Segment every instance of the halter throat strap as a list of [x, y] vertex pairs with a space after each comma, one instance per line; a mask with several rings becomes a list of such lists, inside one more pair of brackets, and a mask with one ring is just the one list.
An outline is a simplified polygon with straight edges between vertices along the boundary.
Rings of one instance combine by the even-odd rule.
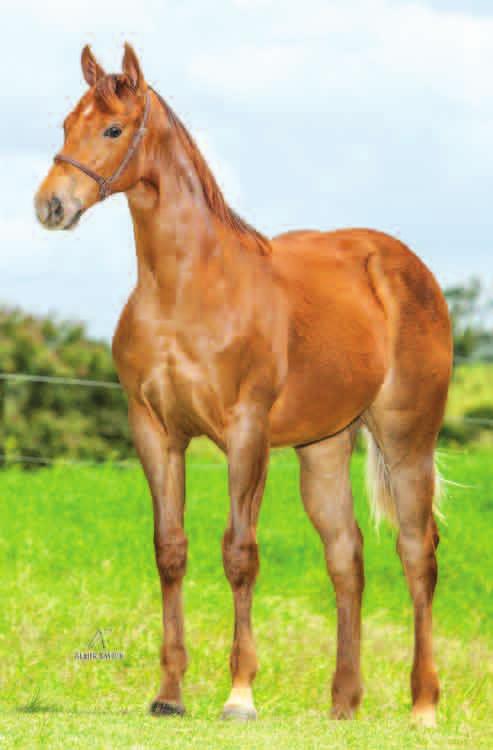
[[99, 187], [99, 200], [105, 200], [111, 193], [113, 183], [118, 180], [126, 168], [136, 152], [145, 134], [150, 110], [151, 101], [150, 90], [146, 90], [144, 111], [141, 123], [138, 129], [134, 134], [127, 151], [119, 166], [108, 178], [103, 177], [89, 167], [69, 156], [59, 152], [54, 158], [55, 163], [66, 163], [78, 169], [96, 182]]

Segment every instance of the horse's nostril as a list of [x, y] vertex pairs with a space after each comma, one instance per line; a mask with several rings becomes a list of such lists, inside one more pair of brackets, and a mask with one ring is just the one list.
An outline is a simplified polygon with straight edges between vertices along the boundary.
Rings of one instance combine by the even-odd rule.
[[59, 221], [63, 218], [63, 205], [59, 198], [55, 195], [51, 198], [50, 205], [51, 213], [52, 217]]
[[48, 222], [51, 226], [55, 226], [59, 225], [62, 221], [64, 216], [64, 210], [63, 205], [60, 199], [54, 194], [49, 201], [49, 213]]
[[56, 228], [62, 228], [65, 217], [65, 207], [63, 202], [56, 194], [51, 194], [51, 197], [46, 198], [41, 195], [36, 196], [35, 201], [35, 208], [38, 219], [45, 227], [53, 229]]

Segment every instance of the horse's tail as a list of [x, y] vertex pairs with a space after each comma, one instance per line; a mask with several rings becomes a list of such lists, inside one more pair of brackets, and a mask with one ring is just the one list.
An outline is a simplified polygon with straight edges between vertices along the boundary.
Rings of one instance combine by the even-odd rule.
[[[367, 489], [372, 516], [377, 527], [385, 517], [394, 526], [398, 526], [394, 489], [392, 485], [392, 476], [383, 454], [371, 433], [365, 429], [367, 440], [367, 454], [366, 477]], [[434, 487], [433, 510], [436, 517], [441, 518], [440, 503], [443, 492], [443, 481], [435, 463], [434, 472]]]
[[[371, 511], [377, 526], [383, 518], [388, 519], [394, 526], [398, 526], [397, 512], [391, 471], [379, 446], [370, 432], [366, 429], [367, 439], [367, 456], [366, 479]], [[398, 350], [398, 339], [400, 324], [400, 309], [398, 299], [391, 289], [388, 278], [382, 266], [381, 259], [377, 253], [373, 253], [368, 256], [367, 268], [372, 286], [377, 297], [380, 301], [385, 312], [388, 324], [390, 350], [394, 352]], [[435, 460], [434, 471], [434, 485], [433, 512], [438, 518], [442, 518], [440, 511], [440, 500], [442, 496], [443, 481], [437, 468]]]

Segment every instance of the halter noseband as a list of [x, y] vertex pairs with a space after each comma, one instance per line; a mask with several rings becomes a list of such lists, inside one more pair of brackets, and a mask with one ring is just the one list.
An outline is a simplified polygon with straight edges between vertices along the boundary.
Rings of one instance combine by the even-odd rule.
[[134, 135], [127, 151], [123, 159], [120, 164], [110, 177], [105, 178], [87, 166], [69, 156], [59, 153], [54, 158], [55, 163], [63, 162], [71, 165], [78, 169], [94, 180], [99, 186], [99, 199], [102, 201], [110, 195], [112, 184], [117, 181], [127, 166], [134, 155], [145, 133], [150, 109], [150, 94], [149, 89], [146, 92], [144, 112], [140, 126]]

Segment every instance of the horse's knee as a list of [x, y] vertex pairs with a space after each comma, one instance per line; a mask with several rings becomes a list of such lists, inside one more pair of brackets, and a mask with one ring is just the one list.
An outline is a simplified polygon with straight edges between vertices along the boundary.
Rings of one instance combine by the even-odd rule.
[[161, 664], [168, 674], [169, 673], [183, 675], [186, 670], [188, 663], [187, 653], [184, 644], [181, 642], [169, 642], [165, 639], [161, 647], [160, 660]]
[[225, 534], [223, 540], [223, 555], [224, 569], [227, 577], [232, 587], [236, 588], [246, 585], [251, 585], [255, 581], [259, 568], [259, 561], [258, 546], [253, 532], [250, 532], [244, 539], [237, 539], [234, 535], [232, 529], [228, 529]]
[[187, 559], [187, 539], [182, 529], [176, 529], [166, 534], [165, 540], [155, 540], [155, 546], [156, 562], [160, 576], [165, 583], [172, 583], [181, 580], [185, 574]]

